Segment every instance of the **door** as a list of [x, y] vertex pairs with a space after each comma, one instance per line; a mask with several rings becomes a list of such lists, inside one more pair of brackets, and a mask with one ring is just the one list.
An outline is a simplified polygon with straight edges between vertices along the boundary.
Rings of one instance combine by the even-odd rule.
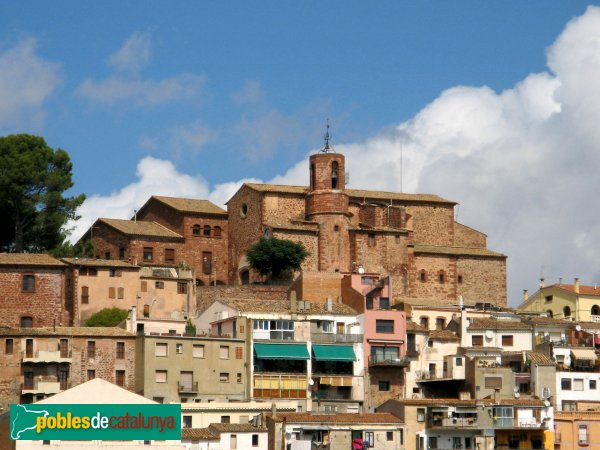
[[59, 347], [60, 353], [60, 357], [63, 358], [68, 358], [68, 339], [60, 339]]
[[26, 339], [26, 357], [28, 358], [32, 358], [33, 356], [33, 339]]
[[182, 371], [180, 374], [180, 385], [181, 391], [185, 391], [188, 392], [192, 391], [193, 381], [193, 372], [188, 372]]

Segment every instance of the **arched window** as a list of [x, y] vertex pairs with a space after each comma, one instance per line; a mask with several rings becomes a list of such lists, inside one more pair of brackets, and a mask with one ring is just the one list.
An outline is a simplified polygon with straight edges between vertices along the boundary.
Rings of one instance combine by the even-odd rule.
[[547, 314], [549, 318], [553, 318], [553, 311], [551, 310], [547, 310]]
[[23, 328], [31, 328], [33, 325], [33, 318], [30, 316], [22, 316], [20, 320], [20, 327]]
[[201, 234], [201, 228], [199, 224], [194, 224], [192, 228], [192, 231], [193, 235], [197, 236]]
[[427, 280], [426, 272], [425, 270], [421, 270], [419, 274], [420, 280], [422, 282], [426, 282]]
[[569, 306], [565, 306], [563, 309], [563, 315], [565, 319], [570, 319], [571, 317], [571, 311]]
[[600, 315], [600, 306], [596, 305], [593, 305], [591, 309], [591, 315], [595, 315], [596, 316]]
[[332, 164], [331, 179], [331, 185], [332, 189], [337, 189], [338, 183], [338, 164], [335, 160]]
[[210, 236], [211, 234], [211, 227], [209, 225], [205, 225], [203, 228], [203, 235], [206, 236]]
[[242, 285], [246, 285], [250, 283], [250, 274], [248, 269], [244, 270], [240, 273], [240, 280]]
[[421, 316], [420, 319], [420, 325], [425, 328], [428, 329], [429, 329], [429, 317], [427, 316]]
[[216, 225], [213, 229], [213, 236], [216, 237], [221, 237], [221, 227], [217, 226]]

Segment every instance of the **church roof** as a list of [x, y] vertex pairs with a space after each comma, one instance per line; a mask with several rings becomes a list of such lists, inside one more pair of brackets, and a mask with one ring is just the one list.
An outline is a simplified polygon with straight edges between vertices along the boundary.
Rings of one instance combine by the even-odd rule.
[[193, 199], [172, 197], [160, 196], [152, 196], [150, 200], [155, 199], [180, 212], [211, 214], [216, 214], [227, 215], [226, 211], [208, 200], [200, 199]]
[[506, 257], [505, 255], [485, 248], [462, 247], [446, 246], [424, 245], [415, 244], [414, 247], [414, 253], [443, 255], [464, 256], [476, 256], [499, 257]]
[[[381, 191], [353, 189], [346, 189], [345, 191], [348, 196], [353, 199], [362, 201], [375, 200], [388, 202], [392, 200], [403, 202], [424, 202], [454, 205], [457, 203], [432, 194], [423, 194], [401, 193]], [[308, 187], [304, 186], [279, 185], [271, 184], [245, 183], [246, 186], [256, 191], [262, 192], [279, 193], [301, 195], [306, 195], [308, 192]]]
[[172, 231], [164, 226], [152, 221], [138, 221], [118, 219], [103, 218], [99, 218], [98, 221], [103, 223], [126, 235], [135, 236], [139, 236], [160, 237], [178, 239], [184, 239], [181, 235]]

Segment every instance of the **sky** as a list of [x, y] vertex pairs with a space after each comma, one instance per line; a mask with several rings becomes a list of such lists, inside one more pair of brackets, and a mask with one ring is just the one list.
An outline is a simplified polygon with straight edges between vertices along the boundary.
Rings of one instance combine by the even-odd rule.
[[66, 149], [72, 158], [74, 186], [68, 194], [86, 193], [87, 199], [78, 212], [82, 219], [69, 225], [76, 241], [97, 217], [128, 218], [153, 194], [208, 199], [222, 206], [244, 181], [307, 185], [307, 156], [321, 148], [328, 118], [334, 150], [346, 154], [349, 187], [435, 194], [457, 202], [456, 220], [487, 233], [489, 248], [508, 255], [508, 294], [511, 307], [520, 303], [523, 289], [535, 291], [542, 275], [548, 284], [579, 277], [584, 284], [599, 282], [600, 209], [595, 205], [600, 183], [600, 6], [580, 1], [390, 1], [230, 1], [226, 2], [162, 1], [38, 2], [9, 1], [0, 3], [0, 135], [27, 133], [43, 136], [51, 147]]

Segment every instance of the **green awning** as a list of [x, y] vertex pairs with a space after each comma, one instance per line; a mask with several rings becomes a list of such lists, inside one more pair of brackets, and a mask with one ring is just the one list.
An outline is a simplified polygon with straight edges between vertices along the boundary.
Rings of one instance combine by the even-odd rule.
[[356, 357], [352, 345], [313, 345], [312, 348], [315, 360], [320, 361], [339, 361], [348, 362], [355, 361]]
[[274, 359], [297, 360], [306, 360], [310, 359], [306, 344], [292, 343], [276, 343], [272, 344], [254, 343], [254, 350], [257, 358], [264, 359]]

